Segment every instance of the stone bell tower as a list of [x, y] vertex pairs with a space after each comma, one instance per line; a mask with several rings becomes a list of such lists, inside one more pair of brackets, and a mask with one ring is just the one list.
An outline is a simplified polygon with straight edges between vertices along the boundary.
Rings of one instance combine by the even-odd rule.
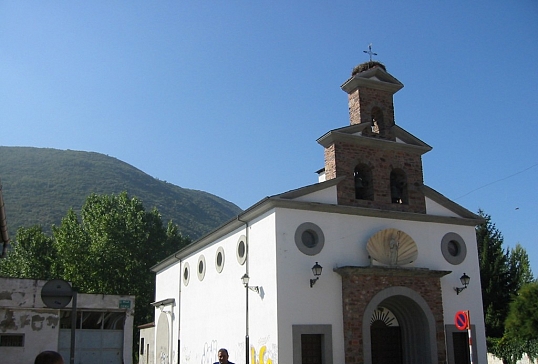
[[431, 150], [429, 146], [395, 124], [393, 96], [404, 85], [387, 72], [385, 66], [378, 62], [371, 61], [355, 67], [350, 78], [340, 87], [348, 94], [350, 126], [330, 131], [317, 140], [325, 149], [325, 176], [326, 180], [341, 177], [346, 177], [337, 186], [338, 204], [379, 209], [421, 213], [426, 213], [425, 199], [422, 191], [423, 177], [421, 155]]

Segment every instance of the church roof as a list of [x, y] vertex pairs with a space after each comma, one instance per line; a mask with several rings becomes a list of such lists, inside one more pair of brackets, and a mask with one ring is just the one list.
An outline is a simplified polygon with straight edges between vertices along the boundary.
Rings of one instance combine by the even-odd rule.
[[303, 197], [332, 188], [347, 177], [340, 177], [322, 182], [309, 185], [279, 194], [266, 197], [250, 207], [234, 218], [179, 251], [160, 262], [151, 268], [152, 272], [157, 272], [193, 253], [207, 245], [243, 226], [248, 222], [275, 208], [281, 208], [308, 211], [383, 218], [422, 222], [432, 222], [436, 223], [475, 226], [483, 222], [482, 218], [447, 198], [430, 187], [421, 186], [424, 195], [445, 208], [455, 213], [458, 217], [434, 215], [351, 206], [309, 201]]
[[341, 88], [348, 93], [352, 92], [360, 86], [387, 91], [394, 93], [404, 87], [404, 85], [381, 67], [374, 67], [356, 74], [342, 84]]
[[317, 142], [326, 148], [337, 141], [347, 141], [352, 143], [373, 146], [381, 146], [385, 149], [404, 149], [411, 152], [413, 150], [421, 154], [423, 154], [431, 150], [433, 148], [404, 129], [396, 125], [392, 126], [392, 130], [397, 140], [396, 142], [384, 139], [363, 136], [362, 131], [372, 126], [372, 122], [367, 122], [343, 127], [331, 130], [318, 139]]

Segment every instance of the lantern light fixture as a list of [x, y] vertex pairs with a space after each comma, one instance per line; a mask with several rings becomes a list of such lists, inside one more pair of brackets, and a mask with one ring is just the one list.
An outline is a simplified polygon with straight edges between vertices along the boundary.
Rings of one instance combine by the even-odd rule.
[[454, 289], [458, 295], [465, 289], [467, 288], [470, 281], [470, 277], [464, 273], [463, 274], [460, 278], [460, 281], [463, 286], [464, 287], [454, 287]]
[[322, 269], [322, 267], [317, 261], [313, 267], [312, 266], [312, 271], [315, 277], [314, 279], [310, 279], [310, 287], [314, 287], [312, 286], [319, 280], [319, 276], [321, 275], [323, 267]]

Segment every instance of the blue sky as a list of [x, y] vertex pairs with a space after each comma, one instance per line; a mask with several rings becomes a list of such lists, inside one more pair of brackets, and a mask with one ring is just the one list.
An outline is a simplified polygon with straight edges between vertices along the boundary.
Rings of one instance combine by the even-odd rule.
[[528, 252], [534, 272], [538, 275], [538, 189], [538, 125], [538, 2], [530, 0], [510, 1], [221, 1], [99, 1], [76, 2], [0, 1], [0, 145], [44, 147], [98, 152], [118, 158], [159, 179], [184, 187], [210, 192], [246, 208], [265, 197], [317, 182], [315, 171], [323, 166], [323, 149], [315, 140], [329, 130], [348, 125], [347, 95], [340, 88], [354, 66], [369, 59], [363, 52], [371, 42], [376, 56], [405, 87], [395, 95], [395, 122], [434, 148], [423, 157], [425, 183], [473, 212], [483, 208], [504, 235], [506, 247], [521, 243]]

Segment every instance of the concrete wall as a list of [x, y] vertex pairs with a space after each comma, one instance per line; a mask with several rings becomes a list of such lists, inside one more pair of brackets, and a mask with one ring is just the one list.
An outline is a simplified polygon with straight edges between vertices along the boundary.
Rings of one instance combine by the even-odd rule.
[[[153, 325], [148, 327], [142, 328], [140, 330], [140, 340], [139, 359], [138, 364], [155, 364], [155, 329]], [[143, 351], [142, 348], [142, 340], [143, 342]]]
[[[41, 280], [9, 278], [0, 278], [0, 334], [24, 334], [24, 347], [0, 347], [0, 355], [2, 361], [15, 363], [32, 362], [37, 354], [44, 350], [58, 350], [60, 310], [48, 309], [41, 299], [41, 289], [47, 281]], [[78, 294], [77, 310], [89, 310], [104, 311], [109, 310], [126, 312], [126, 319], [124, 329], [123, 357], [125, 364], [132, 362], [133, 319], [135, 300], [134, 296], [101, 295], [93, 294]], [[119, 300], [129, 300], [131, 307], [127, 309], [119, 309]], [[66, 310], [72, 306], [68, 305]]]

